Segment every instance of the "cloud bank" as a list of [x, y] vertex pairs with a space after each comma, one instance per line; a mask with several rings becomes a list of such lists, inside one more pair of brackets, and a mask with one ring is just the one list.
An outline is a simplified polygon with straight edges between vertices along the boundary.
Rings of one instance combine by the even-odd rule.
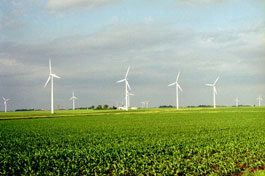
[[57, 12], [68, 10], [81, 9], [93, 9], [110, 4], [119, 1], [117, 0], [48, 0], [46, 4], [46, 9], [47, 7], [50, 11]]
[[[10, 97], [16, 95], [20, 102], [29, 99], [40, 107], [48, 108], [49, 96], [49, 90], [42, 88], [48, 74], [48, 59], [52, 58], [53, 71], [63, 78], [55, 81], [57, 104], [67, 108], [69, 95], [74, 89], [79, 99], [79, 106], [108, 103], [114, 105], [123, 99], [123, 86], [114, 82], [123, 78], [128, 65], [132, 67], [129, 77], [132, 91], [135, 95], [132, 99], [132, 105], [137, 106], [142, 100], [150, 100], [150, 106], [157, 106], [163, 104], [174, 104], [174, 91], [166, 86], [175, 79], [177, 72], [181, 71], [180, 83], [184, 91], [180, 96], [182, 96], [182, 105], [211, 104], [211, 94], [204, 84], [214, 81], [216, 77], [220, 75], [220, 82], [217, 86], [219, 95], [218, 104], [225, 104], [232, 101], [226, 97], [236, 96], [240, 88], [242, 96], [247, 99], [248, 92], [256, 93], [264, 88], [264, 78], [265, 54], [263, 49], [265, 45], [264, 34], [265, 29], [264, 25], [243, 29], [237, 32], [229, 31], [223, 31], [200, 33], [190, 30], [178, 30], [166, 25], [140, 23], [142, 24], [118, 25], [110, 25], [97, 32], [87, 35], [75, 35], [56, 39], [49, 42], [31, 45], [11, 42], [1, 42], [0, 47], [1, 57], [0, 61], [5, 74], [1, 84], [10, 85], [9, 93]], [[29, 87], [36, 95], [26, 97], [28, 90], [23, 90], [19, 93], [13, 86], [14, 82]], [[255, 91], [250, 89], [256, 87]], [[12, 79], [12, 83], [8, 84]]]

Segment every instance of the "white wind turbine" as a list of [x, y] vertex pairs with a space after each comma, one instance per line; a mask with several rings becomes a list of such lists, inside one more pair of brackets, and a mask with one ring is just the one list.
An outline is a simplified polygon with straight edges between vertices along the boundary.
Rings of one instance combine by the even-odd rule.
[[260, 96], [257, 98], [259, 106], [261, 106], [261, 101], [263, 100], [261, 96]]
[[4, 109], [6, 113], [7, 111], [7, 101], [9, 101], [11, 99], [7, 99], [3, 97], [4, 103]]
[[150, 101], [142, 101], [141, 104], [142, 104], [142, 108], [148, 108], [149, 102]]
[[149, 108], [149, 101], [145, 101], [145, 104], [146, 108]]
[[131, 90], [130, 86], [128, 82], [128, 77], [127, 79], [130, 68], [130, 65], [128, 68], [124, 79], [117, 81], [118, 82], [116, 83], [125, 82], [125, 110], [128, 111], [128, 98], [129, 94], [128, 89], [128, 87], [130, 91]]
[[49, 76], [44, 86], [44, 89], [46, 87], [50, 80], [51, 80], [51, 114], [54, 114], [53, 100], [54, 96], [53, 93], [54, 95], [53, 90], [53, 78], [60, 78], [60, 77], [52, 73], [51, 64], [51, 60], [49, 60], [49, 69], [50, 73], [49, 71]]
[[219, 78], [219, 75], [213, 84], [204, 84], [207, 86], [213, 87], [213, 105], [215, 109], [216, 107], [216, 99], [217, 91], [215, 86]]
[[183, 91], [178, 82], [179, 76], [180, 76], [180, 72], [179, 71], [176, 79], [176, 82], [170, 84], [167, 86], [171, 86], [176, 85], [176, 108], [179, 109], [179, 105], [178, 90], [179, 90]]
[[143, 102], [139, 102], [141, 103], [141, 107], [144, 108], [145, 108], [145, 101], [141, 101]]
[[236, 104], [236, 106], [237, 108], [239, 104], [239, 100], [237, 96], [235, 100]]
[[68, 100], [72, 100], [73, 101], [73, 105], [72, 109], [75, 110], [75, 101], [77, 98], [76, 96], [75, 98], [74, 92], [73, 90], [72, 95], [72, 97]]

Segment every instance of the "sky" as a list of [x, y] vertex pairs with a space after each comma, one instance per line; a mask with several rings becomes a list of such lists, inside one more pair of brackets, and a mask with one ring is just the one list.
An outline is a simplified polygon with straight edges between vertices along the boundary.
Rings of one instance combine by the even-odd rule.
[[[124, 78], [127, 68], [131, 66], [128, 77], [134, 96], [131, 96], [131, 105], [137, 107], [141, 106], [140, 102], [148, 99], [150, 108], [162, 105], [175, 105], [175, 88], [167, 86], [176, 80], [176, 76], [180, 71], [179, 83], [184, 91], [179, 93], [180, 106], [199, 105], [212, 105], [212, 88], [204, 85], [208, 83], [213, 83], [218, 76], [221, 76], [216, 85], [217, 91], [217, 105], [234, 105], [236, 96], [240, 99], [240, 104], [249, 105], [257, 104], [257, 96], [265, 98], [265, 0], [136, 0], [132, 1], [118, 0], [1, 0], [0, 7], [0, 95], [10, 99], [8, 106], [9, 110], [28, 108], [41, 109], [50, 109], [50, 84], [44, 88], [49, 72], [48, 62], [51, 58], [53, 72], [62, 78], [54, 80], [54, 104], [64, 108], [70, 108], [73, 102], [69, 101], [73, 90], [78, 98], [76, 102], [76, 107], [85, 107], [93, 105], [104, 104], [119, 106], [124, 102], [124, 84], [115, 82]], [[3, 111], [3, 101], [0, 102], [0, 110]]]

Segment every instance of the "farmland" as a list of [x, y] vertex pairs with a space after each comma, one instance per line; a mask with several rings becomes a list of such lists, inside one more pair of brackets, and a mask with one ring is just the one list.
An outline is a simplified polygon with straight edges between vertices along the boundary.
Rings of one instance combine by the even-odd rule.
[[22, 174], [43, 175], [54, 174], [67, 175], [71, 174], [86, 175], [137, 175], [141, 174], [148, 175], [158, 174], [167, 175], [232, 175], [241, 174], [247, 170], [251, 172], [265, 169], [265, 107], [252, 107], [230, 108], [213, 109], [185, 108], [178, 111], [174, 109], [145, 109], [126, 112], [113, 110], [97, 111], [93, 110], [57, 111], [54, 116], [45, 111], [33, 112], [18, 112], [0, 113], [0, 150], [0, 175], [18, 175]]

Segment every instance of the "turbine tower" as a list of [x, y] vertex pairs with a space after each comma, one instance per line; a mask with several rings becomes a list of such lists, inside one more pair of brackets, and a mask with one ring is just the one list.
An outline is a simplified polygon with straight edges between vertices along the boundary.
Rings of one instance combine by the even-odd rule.
[[236, 104], [236, 106], [237, 108], [239, 104], [239, 100], [237, 96], [235, 100]]
[[215, 86], [219, 78], [219, 75], [213, 84], [204, 84], [207, 86], [213, 87], [213, 105], [215, 109], [216, 107], [216, 99], [217, 91]]
[[179, 103], [178, 94], [178, 90], [179, 90], [183, 91], [178, 82], [179, 76], [180, 76], [180, 72], [179, 71], [176, 79], [176, 82], [170, 84], [167, 86], [171, 86], [176, 85], [176, 108], [178, 111], [179, 107]]
[[125, 82], [125, 110], [128, 111], [128, 98], [129, 94], [128, 89], [131, 90], [130, 86], [128, 82], [128, 74], [130, 69], [130, 65], [128, 68], [124, 79], [117, 81], [117, 83], [124, 82]]
[[134, 96], [134, 94], [130, 92], [128, 92], [127, 96], [128, 94], [128, 107], [130, 107], [130, 96]]
[[49, 76], [44, 86], [44, 88], [46, 87], [50, 80], [51, 80], [51, 114], [54, 114], [53, 100], [54, 96], [53, 89], [53, 78], [61, 78], [55, 74], [52, 73], [51, 64], [51, 60], [49, 60], [49, 69], [50, 73], [49, 71]]
[[11, 99], [7, 99], [3, 97], [4, 103], [4, 109], [6, 113], [7, 111], [7, 101], [9, 101]]
[[73, 90], [72, 95], [73, 96], [69, 99], [73, 101], [73, 105], [72, 109], [75, 110], [75, 101], [77, 98], [76, 96], [75, 98], [74, 92]]
[[260, 96], [257, 98], [259, 106], [261, 106], [261, 101], [263, 100], [261, 96]]

